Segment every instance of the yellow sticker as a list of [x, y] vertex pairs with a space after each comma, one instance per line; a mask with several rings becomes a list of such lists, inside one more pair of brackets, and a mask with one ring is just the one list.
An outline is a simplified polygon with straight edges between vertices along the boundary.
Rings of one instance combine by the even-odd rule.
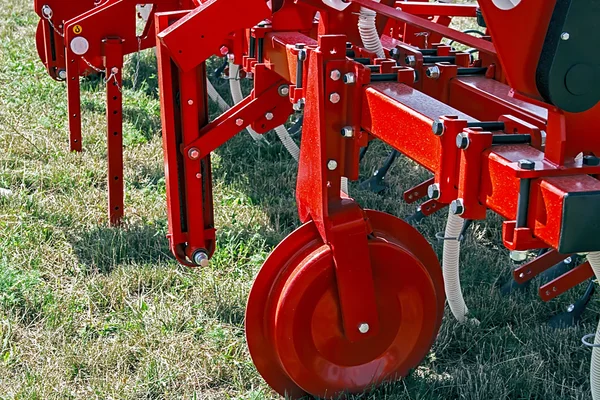
[[73, 32], [78, 35], [82, 33], [82, 27], [79, 25], [75, 25], [73, 28]]

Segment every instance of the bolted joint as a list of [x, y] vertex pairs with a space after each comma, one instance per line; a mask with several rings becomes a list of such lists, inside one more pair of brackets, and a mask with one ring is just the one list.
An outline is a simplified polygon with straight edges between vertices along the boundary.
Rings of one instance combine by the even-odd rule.
[[520, 169], [527, 170], [532, 171], [530, 170], [535, 170], [535, 162], [530, 160], [523, 159], [518, 161], [518, 166]]
[[466, 132], [462, 132], [457, 135], [456, 140], [456, 146], [460, 149], [464, 150], [468, 148], [470, 141], [467, 133]]
[[200, 153], [198, 149], [197, 148], [193, 148], [189, 150], [188, 153], [189, 158], [193, 160], [197, 160], [200, 156]]
[[58, 78], [62, 80], [66, 80], [67, 76], [66, 70], [62, 69], [58, 70], [58, 75], [57, 73]]
[[51, 7], [47, 5], [43, 5], [41, 9], [43, 16], [49, 19], [52, 18], [53, 14], [53, 11]]
[[443, 121], [439, 120], [438, 121], [434, 121], [432, 125], [432, 130], [434, 134], [434, 135], [439, 136], [443, 135], [443, 134], [445, 130], [445, 125]]
[[333, 160], [329, 160], [327, 164], [328, 169], [331, 171], [333, 171], [337, 169], [338, 165], [337, 161]]
[[410, 56], [405, 57], [405, 62], [408, 66], [413, 67], [416, 65], [416, 57], [412, 55], [408, 55]]
[[358, 327], [358, 329], [361, 334], [365, 334], [369, 332], [370, 328], [369, 324], [365, 323], [361, 323]]
[[237, 120], [236, 118], [235, 124], [236, 122], [236, 126], [240, 127], [244, 125], [244, 120], [240, 118], [238, 118]]
[[341, 97], [338, 93], [334, 92], [335, 93], [330, 94], [329, 99], [332, 104], [336, 104], [340, 102], [341, 98]]
[[565, 32], [561, 33], [561, 36], [560, 36], [563, 41], [566, 41], [570, 39], [570, 35], [569, 32]]
[[289, 86], [287, 85], [282, 85], [278, 88], [278, 92], [281, 97], [285, 97], [289, 95], [290, 91]]
[[274, 119], [274, 114], [270, 112], [269, 112], [265, 114], [265, 119], [268, 121], [270, 121]]
[[346, 138], [352, 138], [354, 135], [354, 131], [353, 127], [349, 126], [345, 126], [347, 127], [342, 128], [341, 133], [342, 136]]
[[425, 72], [426, 76], [431, 79], [437, 79], [440, 77], [441, 73], [441, 72], [438, 66], [434, 66], [427, 68], [427, 70]]
[[342, 75], [340, 71], [336, 69], [337, 70], [332, 70], [330, 74], [330, 77], [333, 81], [337, 81], [341, 79]]
[[194, 254], [192, 258], [194, 263], [198, 266], [203, 267], [208, 267], [209, 263], [209, 258], [208, 254], [204, 251], [203, 250], [199, 250], [194, 253]]
[[344, 83], [350, 85], [355, 83], [356, 81], [356, 74], [351, 72], [350, 73], [346, 73], [343, 78]]
[[428, 187], [428, 196], [430, 199], [437, 200], [441, 197], [441, 193], [440, 186], [438, 183], [434, 183]]
[[452, 213], [456, 215], [460, 215], [464, 214], [465, 210], [464, 203], [463, 199], [458, 199], [453, 201], [450, 205], [450, 209]]

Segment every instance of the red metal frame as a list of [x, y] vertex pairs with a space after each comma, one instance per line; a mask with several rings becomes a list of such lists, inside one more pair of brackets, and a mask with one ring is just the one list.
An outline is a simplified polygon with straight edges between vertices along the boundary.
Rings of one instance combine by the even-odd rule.
[[[378, 273], [383, 252], [374, 242], [382, 241], [406, 256], [406, 263], [425, 273], [414, 279], [415, 301], [411, 306], [432, 311], [426, 322], [436, 331], [415, 346], [417, 355], [428, 349], [441, 320], [444, 292], [440, 286], [438, 262], [430, 246], [409, 227], [392, 217], [362, 210], [359, 204], [341, 191], [341, 178], [358, 179], [360, 149], [377, 138], [431, 171], [434, 177], [404, 193], [409, 203], [424, 197], [428, 187], [435, 183], [438, 194], [421, 205], [426, 216], [447, 206], [466, 219], [484, 219], [489, 209], [505, 217], [501, 239], [510, 250], [550, 248], [550, 252], [518, 269], [514, 278], [522, 283], [566, 257], [558, 253], [567, 221], [563, 221], [563, 209], [569, 195], [600, 192], [600, 165], [586, 165], [575, 159], [579, 153], [600, 155], [600, 136], [590, 129], [600, 117], [600, 104], [584, 113], [570, 114], [540, 100], [534, 74], [554, 5], [554, 1], [530, 0], [512, 10], [501, 10], [488, 0], [480, 3], [492, 37], [474, 37], [448, 27], [452, 16], [475, 16], [475, 7], [418, 2], [352, 0], [344, 12], [330, 9], [319, 0], [208, 0], [190, 11], [156, 13], [160, 86], [171, 250], [182, 264], [196, 267], [198, 254], [212, 255], [215, 246], [210, 153], [249, 125], [262, 134], [279, 125], [304, 104], [305, 117], [297, 187], [297, 206], [303, 227], [284, 241], [267, 261], [250, 298], [249, 317], [256, 318], [247, 324], [250, 348], [262, 374], [280, 393], [335, 395], [344, 378], [313, 384], [322, 377], [314, 364], [305, 375], [297, 371], [306, 359], [294, 349], [319, 347], [309, 340], [331, 339], [294, 325], [296, 320], [310, 326], [318, 305], [301, 305], [305, 291], [316, 291], [314, 284], [333, 293], [327, 303], [340, 317], [320, 330], [333, 330], [353, 347], [348, 364], [364, 365], [373, 359], [363, 359], [383, 335], [394, 335], [388, 315], [381, 312]], [[72, 29], [93, 31], [89, 54], [103, 59], [103, 68], [116, 71], [109, 89], [109, 177], [122, 177], [121, 131], [119, 86], [123, 55], [133, 51], [131, 32], [115, 33], [121, 26], [105, 19], [135, 4], [127, 0], [114, 0], [65, 23], [67, 44], [77, 35]], [[251, 95], [215, 120], [208, 119], [205, 61], [224, 49], [255, 81]], [[361, 6], [375, 11], [387, 58], [379, 59], [362, 47], [355, 22]], [[591, 276], [589, 265], [584, 264], [539, 289], [541, 297], [547, 301]], [[67, 45], [67, 72], [70, 97], [78, 97], [81, 64]], [[441, 43], [442, 38], [451, 39], [479, 51], [478, 61]], [[122, 209], [122, 178], [109, 185], [111, 205]], [[387, 372], [400, 375], [420, 361], [416, 354]], [[78, 100], [68, 108], [75, 128], [80, 123]], [[529, 143], [497, 144], [525, 137]], [[316, 277], [331, 271], [335, 280]], [[180, 10], [184, 5], [168, 2], [170, 8]], [[397, 285], [385, 289], [396, 296]], [[322, 392], [331, 383], [335, 393]], [[112, 27], [110, 32], [95, 27], [104, 25]], [[111, 221], [121, 217], [114, 208]], [[72, 140], [81, 140], [74, 128]], [[503, 126], [486, 132], [486, 126]], [[405, 328], [414, 334], [418, 327]]]

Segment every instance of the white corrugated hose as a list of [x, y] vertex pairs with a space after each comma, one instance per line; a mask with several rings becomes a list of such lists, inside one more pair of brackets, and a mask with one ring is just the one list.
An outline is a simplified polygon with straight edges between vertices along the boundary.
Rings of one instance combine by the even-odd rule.
[[[600, 347], [593, 347], [591, 359], [590, 376], [590, 381], [592, 396], [593, 400], [600, 400]], [[596, 279], [600, 281], [600, 252], [588, 253], [587, 258], [594, 272]], [[594, 340], [594, 346], [600, 346], [600, 323], [599, 323]]]
[[447, 300], [452, 313], [459, 322], [464, 322], [469, 321], [477, 324], [480, 322], [475, 319], [468, 319], [468, 313], [469, 311], [465, 303], [460, 282], [460, 237], [464, 224], [464, 220], [459, 216], [449, 211], [445, 234], [445, 238], [443, 250], [443, 259], [442, 263], [444, 282]]
[[[358, 29], [364, 46], [369, 52], [376, 54], [378, 58], [385, 58], [385, 54], [379, 33], [378, 33], [376, 25], [376, 12], [362, 6], [359, 15]], [[374, 0], [375, 2], [379, 2], [381, 0]]]

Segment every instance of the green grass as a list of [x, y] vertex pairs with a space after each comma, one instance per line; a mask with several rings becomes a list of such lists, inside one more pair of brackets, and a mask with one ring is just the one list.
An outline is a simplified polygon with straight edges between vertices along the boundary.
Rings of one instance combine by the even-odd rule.
[[[245, 302], [254, 276], [273, 247], [298, 225], [294, 197], [296, 165], [271, 133], [267, 136], [272, 145], [255, 145], [246, 133], [238, 136], [217, 151], [214, 158], [216, 220], [218, 228], [218, 249], [209, 269], [189, 270], [178, 265], [169, 253], [166, 232], [165, 195], [155, 61], [152, 50], [142, 53], [140, 85], [132, 91], [130, 79], [125, 84], [126, 225], [119, 229], [107, 228], [103, 84], [92, 79], [83, 84], [84, 153], [71, 155], [67, 149], [66, 87], [49, 79], [37, 59], [33, 37], [37, 20], [29, 0], [4, 0], [0, 4], [0, 187], [12, 190], [12, 196], [0, 197], [0, 399], [277, 399], [258, 375], [247, 352], [243, 329]], [[497, 287], [507, 279], [512, 265], [500, 239], [500, 219], [490, 215], [489, 221], [476, 223], [466, 242], [462, 260], [466, 301], [482, 325], [459, 325], [447, 314], [438, 339], [424, 363], [406, 379], [353, 399], [588, 399], [588, 372], [590, 351], [582, 346], [579, 338], [594, 329], [599, 307], [593, 302], [580, 327], [563, 330], [549, 330], [544, 322], [582, 292], [582, 288], [546, 305], [539, 300], [534, 286], [517, 296], [501, 297]], [[351, 185], [352, 193], [362, 205], [405, 217], [414, 209], [400, 202], [401, 192], [427, 175], [409, 161], [402, 160], [395, 165], [388, 180], [390, 188], [384, 197], [359, 190], [356, 182]], [[363, 166], [364, 178], [374, 171], [388, 150], [377, 143]], [[444, 228], [444, 214], [429, 219], [417, 227], [429, 238]], [[129, 59], [126, 74], [131, 77], [135, 68], [135, 56]]]

